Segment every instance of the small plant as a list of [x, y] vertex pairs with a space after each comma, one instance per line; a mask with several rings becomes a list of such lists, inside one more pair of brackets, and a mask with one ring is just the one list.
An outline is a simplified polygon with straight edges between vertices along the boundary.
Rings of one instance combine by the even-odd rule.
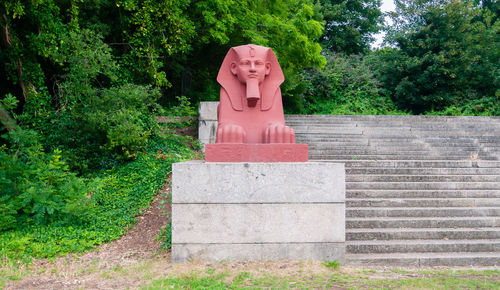
[[170, 221], [166, 224], [166, 225], [162, 227], [157, 238], [157, 240], [161, 242], [161, 249], [164, 250], [171, 249], [172, 241], [172, 225]]
[[336, 260], [331, 261], [325, 260], [327, 261], [323, 261], [322, 264], [324, 266], [327, 268], [332, 268], [336, 270], [340, 265], [340, 263]]

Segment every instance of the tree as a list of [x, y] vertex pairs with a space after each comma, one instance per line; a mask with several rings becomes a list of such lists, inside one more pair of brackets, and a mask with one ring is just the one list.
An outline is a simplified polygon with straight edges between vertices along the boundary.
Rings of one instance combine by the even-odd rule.
[[[499, 97], [500, 73], [498, 62], [500, 55], [500, 45], [498, 35], [500, 25], [491, 21], [492, 15], [487, 13], [472, 2], [459, 0], [413, 1], [396, 1], [397, 9], [393, 16], [394, 25], [389, 30], [388, 39], [397, 49], [387, 49], [378, 53], [381, 61], [378, 65], [379, 76], [386, 88], [392, 91], [395, 103], [402, 109], [408, 109], [416, 113], [421, 113], [431, 110], [441, 110], [451, 105], [461, 105], [470, 101], [484, 98]], [[486, 17], [483, 22], [481, 15]]]
[[321, 0], [321, 12], [326, 23], [325, 30], [321, 39], [322, 45], [331, 51], [342, 52], [348, 54], [356, 54], [366, 52], [369, 48], [370, 43], [373, 41], [373, 34], [382, 29], [383, 19], [382, 13], [380, 9], [381, 0]]
[[204, 0], [192, 3], [189, 12], [189, 17], [196, 25], [195, 29], [197, 37], [192, 41], [192, 50], [173, 64], [167, 73], [178, 85], [168, 92], [171, 99], [173, 95], [186, 94], [197, 100], [213, 100], [218, 98], [219, 86], [215, 81], [222, 60], [230, 47], [250, 43], [271, 47], [276, 54], [285, 75], [285, 82], [282, 86], [282, 91], [285, 99], [293, 94], [299, 84], [298, 75], [303, 69], [311, 67], [322, 67], [326, 62], [321, 53], [321, 47], [318, 43], [323, 27], [317, 6], [314, 5], [312, 0], [283, 0], [279, 1], [259, 0], [232, 1], [220, 0]]

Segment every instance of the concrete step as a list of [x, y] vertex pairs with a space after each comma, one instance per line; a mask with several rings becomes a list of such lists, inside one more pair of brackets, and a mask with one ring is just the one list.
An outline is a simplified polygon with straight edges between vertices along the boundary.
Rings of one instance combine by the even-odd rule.
[[[369, 140], [364, 139], [364, 140], [359, 139], [361, 140], [351, 141], [344, 141], [346, 140], [335, 141], [315, 142], [308, 145], [311, 146], [324, 146], [327, 144], [330, 146], [337, 146], [347, 148], [354, 148], [370, 146], [369, 144]], [[299, 140], [296, 136], [296, 143], [300, 143]]]
[[476, 252], [472, 253], [468, 252], [453, 252], [449, 253], [395, 253], [373, 254], [346, 254], [346, 265], [353, 266], [400, 266], [408, 267], [439, 266], [496, 266], [500, 265], [500, 253], [496, 252]]
[[[309, 144], [309, 149], [316, 154], [328, 152], [330, 154], [409, 154], [425, 152], [428, 154], [443, 156], [454, 155], [469, 155], [474, 153], [477, 154], [500, 152], [500, 148], [495, 148], [475, 146], [464, 146], [456, 147], [444, 145], [441, 147], [424, 144], [411, 143], [398, 145], [390, 144], [384, 144], [362, 143], [357, 144], [353, 143], [348, 143], [340, 144], [328, 142], [323, 142], [321, 143], [315, 142]], [[309, 143], [303, 142], [301, 144], [307, 144]]]
[[355, 254], [364, 253], [425, 253], [429, 252], [433, 253], [446, 252], [500, 252], [500, 239], [486, 239], [476, 240], [469, 239], [465, 240], [400, 240], [364, 241], [350, 241], [346, 242], [346, 252]]
[[[352, 130], [356, 132], [360, 132], [362, 135], [371, 136], [417, 136], [421, 138], [424, 137], [433, 136], [448, 137], [446, 136], [455, 137], [467, 137], [472, 138], [482, 136], [488, 136], [493, 137], [497, 136], [494, 130], [488, 129], [487, 130], [481, 129], [474, 129], [473, 131], [469, 131], [459, 128], [460, 129], [443, 128], [436, 130], [422, 130], [418, 129], [414, 130], [411, 128], [405, 128], [377, 127], [372, 128], [360, 127], [356, 127], [356, 129], [342, 130], [344, 132], [349, 132]], [[313, 131], [319, 133], [325, 132], [329, 132], [329, 130], [333, 130], [336, 128], [331, 127], [327, 129], [326, 127], [324, 128], [318, 128]]]
[[292, 118], [299, 118], [322, 119], [355, 119], [378, 120], [389, 120], [393, 119], [402, 120], [434, 121], [450, 120], [455, 121], [466, 120], [489, 121], [494, 120], [500, 118], [498, 117], [467, 116], [433, 116], [411, 115], [330, 115], [320, 114], [310, 115], [290, 114], [285, 117]]
[[314, 154], [310, 154], [308, 159], [315, 160], [336, 160], [341, 162], [355, 160], [374, 160], [378, 161], [391, 160], [414, 160], [420, 157], [421, 160], [425, 160], [432, 161], [436, 160], [461, 161], [473, 160], [498, 161], [498, 157], [486, 156], [453, 156], [439, 157], [441, 156], [411, 155], [382, 154], [372, 155], [338, 155]]
[[498, 190], [500, 187], [500, 182], [346, 182], [346, 190], [357, 189], [388, 189], [411, 190], [460, 190], [469, 189], [473, 190], [477, 189], [490, 190]]
[[377, 168], [346, 168], [346, 175], [358, 175], [362, 174], [381, 175], [500, 175], [500, 168], [388, 168], [381, 167]]
[[442, 150], [447, 149], [451, 147], [455, 149], [461, 148], [465, 150], [479, 150], [480, 148], [484, 148], [484, 146], [481, 146], [477, 143], [471, 142], [467, 140], [454, 142], [423, 142], [417, 139], [412, 142], [399, 142], [395, 141], [387, 142], [388, 141], [377, 139], [379, 140], [370, 140], [366, 143], [374, 148], [379, 147], [385, 147], [404, 148], [408, 146], [413, 147], [419, 146], [424, 148], [438, 150]]
[[500, 227], [500, 217], [411, 217], [407, 218], [401, 217], [370, 217], [366, 218], [346, 218], [346, 228], [352, 229], [353, 228], [469, 228], [492, 227]]
[[490, 125], [492, 121], [498, 121], [500, 117], [467, 116], [432, 116], [410, 115], [318, 115], [305, 115], [291, 114], [286, 116], [287, 119], [296, 119], [319, 120], [357, 120], [374, 121], [387, 122], [391, 120], [401, 121], [408, 122], [414, 121], [419, 122], [449, 122], [455, 124], [462, 122], [483, 122]]
[[500, 168], [500, 161], [490, 160], [417, 160], [368, 160], [334, 159], [317, 160], [316, 162], [325, 162], [344, 163], [346, 168], [371, 168], [375, 167], [378, 168], [382, 167], [387, 168]]
[[407, 190], [403, 189], [399, 190], [371, 189], [358, 190], [352, 189], [346, 191], [346, 198], [351, 199], [368, 199], [379, 198], [383, 199], [394, 198], [404, 199], [421, 198], [440, 199], [467, 198], [479, 199], [477, 198], [500, 198], [500, 189], [492, 190]]
[[363, 135], [363, 131], [361, 129], [355, 128], [350, 128], [346, 129], [344, 128], [334, 128], [336, 127], [330, 128], [320, 128], [313, 126], [309, 128], [292, 127], [294, 130], [296, 134], [305, 134], [309, 135], [318, 134], [339, 135], [343, 135], [347, 136], [352, 135]]
[[372, 198], [370, 199], [366, 198], [356, 199], [350, 198], [346, 200], [346, 208], [370, 207], [374, 208], [381, 207], [408, 207], [410, 208], [415, 207], [419, 208], [424, 207], [500, 207], [500, 198], [480, 198], [476, 199], [472, 198], [454, 198], [448, 199], [444, 198], [436, 199], [431, 198], [429, 199], [422, 198], [402, 199], [397, 199], [389, 198], [385, 199], [379, 198]]
[[447, 240], [480, 239], [500, 239], [500, 228], [492, 227], [488, 227], [486, 228], [429, 228], [425, 229], [405, 228], [378, 228], [374, 229], [358, 228], [346, 229], [346, 241], [371, 240], [411, 240], [440, 239]]
[[[313, 131], [326, 132], [332, 130], [341, 130], [345, 132], [348, 132], [352, 130], [361, 130], [364, 135], [377, 134], [385, 134], [390, 132], [404, 134], [413, 133], [414, 135], [427, 136], [468, 136], [472, 135], [491, 136], [495, 136], [495, 131], [490, 128], [485, 128], [484, 125], [480, 126], [470, 126], [465, 124], [456, 128], [445, 125], [437, 124], [428, 125], [424, 124], [417, 124], [413, 125], [405, 124], [376, 124], [370, 123], [358, 124], [334, 124], [336, 125], [317, 123], [313, 124], [301, 123], [292, 123], [288, 122], [287, 124], [297, 132], [307, 132], [312, 129]], [[437, 132], [444, 135], [433, 134]]]
[[373, 155], [381, 156], [392, 156], [397, 154], [399, 156], [414, 156], [426, 154], [427, 155], [431, 155], [435, 157], [439, 157], [446, 158], [449, 156], [453, 157], [458, 156], [462, 156], [466, 158], [470, 158], [470, 155], [477, 152], [449, 152], [441, 154], [436, 154], [425, 149], [407, 150], [392, 151], [378, 150], [371, 148], [348, 150], [341, 148], [319, 149], [313, 148], [309, 148], [309, 155], [313, 156], [328, 155], [355, 156], [375, 156]]
[[500, 175], [381, 175], [359, 174], [348, 174], [346, 177], [346, 182], [497, 182], [500, 186]]
[[456, 126], [463, 124], [478, 123], [489, 124], [490, 126], [496, 121], [498, 124], [498, 117], [484, 117], [466, 116], [462, 117], [442, 116], [414, 116], [376, 115], [285, 115], [285, 119], [288, 121], [292, 120], [309, 121], [309, 122], [316, 121], [324, 122], [327, 121], [350, 122], [374, 122], [387, 123], [402, 122], [406, 124], [413, 123], [430, 123], [428, 124], [436, 123], [453, 124]]
[[324, 162], [344, 163], [347, 168], [371, 168], [375, 167], [396, 168], [500, 168], [500, 161], [492, 160], [418, 160], [420, 159], [412, 160], [367, 160], [333, 159], [325, 159], [319, 161]]
[[[353, 145], [330, 143], [332, 142], [325, 142], [319, 143], [315, 143], [309, 144], [309, 149], [322, 150], [333, 150], [331, 149], [340, 150], [350, 150], [354, 151], [359, 150], [367, 150], [389, 152], [407, 151], [420, 150], [428, 150], [431, 148], [423, 144], [418, 144], [416, 143], [399, 146], [386, 145], [382, 146], [365, 143], [361, 144], [350, 143]], [[476, 150], [476, 147], [461, 147], [456, 149], [467, 150]]]
[[348, 207], [346, 210], [346, 217], [350, 217], [354, 218], [359, 217], [457, 217], [464, 216], [470, 217], [493, 216], [500, 217], [500, 206], [498, 207], [479, 207], [475, 208], [459, 207], [414, 207], [410, 208], [406, 207]]

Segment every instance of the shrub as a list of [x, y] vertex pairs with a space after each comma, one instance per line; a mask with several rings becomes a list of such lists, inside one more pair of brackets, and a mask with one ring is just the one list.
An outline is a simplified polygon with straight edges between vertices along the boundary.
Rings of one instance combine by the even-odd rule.
[[303, 80], [307, 82], [306, 88], [303, 98], [305, 112], [311, 114], [371, 114], [375, 115], [380, 114], [401, 114], [401, 112], [396, 111], [393, 103], [387, 96], [384, 90], [380, 89], [379, 84], [370, 68], [360, 56], [348, 56], [341, 54], [333, 54], [327, 56], [327, 64], [325, 68], [320, 70], [311, 70], [305, 71], [302, 75]]
[[61, 151], [57, 150], [50, 154], [44, 152], [38, 140], [37, 134], [33, 131], [18, 128], [7, 135], [10, 146], [4, 145], [0, 150], [0, 231], [14, 228], [23, 225], [43, 225], [58, 220], [76, 220], [87, 207], [87, 203], [84, 198], [86, 192], [84, 184], [75, 174], [70, 172], [68, 166], [61, 158]]

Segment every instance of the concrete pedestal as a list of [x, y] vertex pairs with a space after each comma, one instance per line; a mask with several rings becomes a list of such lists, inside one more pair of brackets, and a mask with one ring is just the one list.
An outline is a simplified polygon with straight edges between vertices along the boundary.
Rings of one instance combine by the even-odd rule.
[[344, 260], [345, 244], [345, 172], [343, 164], [311, 162], [283, 163], [206, 163], [201, 160], [173, 164], [172, 195], [172, 261], [179, 262], [194, 260], [214, 261], [269, 260], [292, 259], [309, 260]]

